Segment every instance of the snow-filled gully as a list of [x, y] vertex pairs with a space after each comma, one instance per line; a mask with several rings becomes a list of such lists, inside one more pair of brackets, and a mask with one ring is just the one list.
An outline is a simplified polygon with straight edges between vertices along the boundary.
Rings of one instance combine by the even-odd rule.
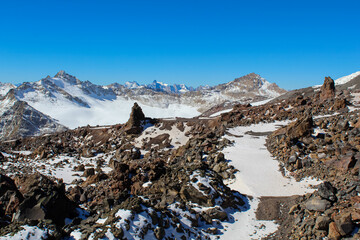
[[[279, 170], [279, 163], [271, 155], [267, 150], [265, 145], [266, 135], [260, 133], [272, 132], [282, 125], [285, 125], [289, 122], [277, 122], [275, 123], [264, 123], [248, 126], [243, 126], [229, 129], [229, 134], [224, 137], [234, 142], [234, 145], [228, 147], [223, 150], [226, 159], [238, 170], [235, 180], [228, 182], [228, 186], [232, 189], [244, 194], [255, 197], [250, 202], [250, 207], [248, 211], [234, 213], [235, 223], [224, 223], [225, 229], [220, 237], [222, 239], [258, 239], [276, 231], [278, 226], [274, 221], [264, 221], [256, 220], [255, 212], [262, 196], [283, 196], [302, 195], [306, 193], [314, 191], [310, 186], [321, 183], [313, 179], [306, 179], [300, 182], [296, 182], [293, 178], [283, 176]], [[253, 134], [254, 132], [260, 134]]]

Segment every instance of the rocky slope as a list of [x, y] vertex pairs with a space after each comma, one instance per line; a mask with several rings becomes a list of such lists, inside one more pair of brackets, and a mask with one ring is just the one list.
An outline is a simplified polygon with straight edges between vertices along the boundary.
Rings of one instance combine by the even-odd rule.
[[[327, 77], [322, 87], [298, 90], [263, 105], [238, 104], [229, 111], [217, 116], [187, 119], [156, 119], [147, 117], [138, 104], [134, 104], [128, 121], [124, 124], [102, 127], [89, 126], [43, 136], [22, 139], [0, 143], [1, 175], [0, 194], [2, 211], [0, 235], [5, 238], [31, 232], [37, 236], [62, 239], [71, 237], [75, 239], [213, 239], [224, 236], [236, 238], [236, 231], [230, 227], [244, 220], [239, 214], [249, 215], [257, 207], [256, 218], [242, 225], [243, 228], [259, 220], [276, 221], [280, 226], [272, 230], [264, 223], [251, 231], [247, 237], [258, 239], [265, 236], [269, 239], [357, 239], [360, 224], [359, 213], [359, 162], [360, 92], [355, 88], [342, 89]], [[322, 181], [314, 192], [299, 196], [284, 193], [280, 196], [248, 196], [232, 187], [237, 183], [244, 189], [244, 179], [239, 179], [238, 171], [232, 164], [237, 165], [235, 157], [227, 160], [225, 152], [230, 147], [236, 147], [235, 140], [250, 137], [254, 139], [267, 136], [267, 148], [279, 162], [279, 167], [285, 177], [300, 180], [311, 176]], [[269, 123], [283, 126], [273, 132], [260, 131], [260, 126]], [[60, 215], [53, 211], [53, 204], [67, 206]], [[245, 129], [251, 125], [253, 129], [237, 135], [234, 129], [241, 127]], [[266, 170], [268, 165], [258, 165], [259, 169]], [[259, 205], [254, 205], [254, 199], [259, 199]], [[259, 178], [255, 167], [254, 178]], [[256, 159], [246, 159], [256, 164]]]
[[0, 140], [5, 140], [16, 139], [21, 137], [30, 136], [36, 136], [59, 131], [63, 131], [67, 129], [67, 128], [63, 126], [50, 117], [43, 114], [30, 106], [25, 102], [17, 100], [13, 90], [10, 90], [0, 101], [0, 127], [1, 131], [0, 136]]
[[318, 95], [320, 102], [324, 104], [335, 99], [333, 109], [343, 109], [340, 113], [327, 116], [313, 118], [311, 111], [286, 127], [274, 132], [268, 139], [269, 150], [283, 163], [285, 168], [291, 172], [293, 176], [300, 179], [310, 175], [324, 180], [315, 193], [306, 195], [298, 199], [296, 203], [288, 210], [291, 217], [286, 221], [292, 221], [295, 227], [291, 230], [290, 239], [321, 239], [326, 237], [330, 239], [340, 239], [345, 238], [358, 239], [360, 236], [357, 230], [360, 222], [359, 196], [360, 186], [359, 176], [360, 152], [360, 141], [359, 134], [360, 128], [359, 111], [348, 111], [344, 106], [348, 104], [347, 100], [342, 96], [343, 92], [336, 92], [334, 81], [327, 77]]
[[[74, 236], [78, 231], [84, 240], [90, 237], [101, 238], [110, 235], [117, 238], [139, 239], [148, 238], [206, 238], [210, 235], [219, 233], [215, 226], [221, 227], [221, 221], [231, 219], [231, 212], [247, 209], [247, 198], [239, 193], [231, 190], [224, 184], [222, 179], [231, 177], [234, 170], [226, 164], [223, 154], [218, 152], [227, 142], [214, 133], [198, 134], [200, 129], [205, 127], [206, 123], [165, 121], [145, 118], [138, 105], [134, 105], [129, 121], [125, 124], [106, 128], [82, 128], [52, 135], [3, 143], [2, 148], [7, 150], [6, 159], [2, 171], [18, 180], [19, 184], [9, 192], [4, 188], [4, 209], [13, 208], [1, 216], [5, 226], [2, 230], [3, 235], [16, 230], [19, 224], [27, 224], [30, 219], [40, 228], [53, 229], [52, 236]], [[44, 208], [33, 208], [42, 202], [41, 197], [30, 205], [22, 207], [27, 200], [30, 193], [21, 186], [23, 182], [30, 184], [26, 177], [37, 178], [32, 176], [38, 172], [51, 177], [64, 177], [58, 184], [64, 182], [68, 184], [67, 197], [75, 207], [64, 211], [64, 215], [73, 216], [75, 210], [86, 213], [87, 218], [75, 217], [68, 217], [69, 220], [58, 222], [53, 221], [46, 225], [46, 220], [53, 218], [40, 213]], [[139, 138], [139, 134], [151, 126], [158, 130], [171, 130], [183, 135], [184, 140], [173, 141], [168, 133], [153, 136]], [[28, 195], [19, 196], [15, 205], [9, 200], [16, 193], [18, 188]], [[61, 169], [73, 169], [76, 175], [67, 177]], [[43, 195], [51, 202], [57, 201], [50, 192]], [[23, 217], [12, 219], [10, 226], [11, 215], [21, 216], [21, 211], [29, 213]], [[203, 162], [205, 153], [208, 157]], [[34, 162], [28, 166], [29, 160]]]

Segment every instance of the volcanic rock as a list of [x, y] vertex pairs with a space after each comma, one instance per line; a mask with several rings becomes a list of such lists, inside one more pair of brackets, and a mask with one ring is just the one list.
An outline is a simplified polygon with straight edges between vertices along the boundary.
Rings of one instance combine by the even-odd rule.
[[145, 119], [145, 116], [140, 106], [135, 102], [132, 108], [132, 109], [129, 120], [127, 122], [124, 127], [124, 131], [128, 134], [139, 134], [141, 133], [143, 129], [142, 124]]
[[195, 188], [192, 186], [188, 186], [184, 185], [181, 189], [180, 192], [180, 196], [184, 201], [189, 202], [197, 203], [203, 206], [207, 206], [209, 207], [213, 205], [208, 197], [204, 195]]
[[207, 222], [210, 224], [211, 224], [213, 219], [217, 219], [221, 221], [223, 221], [227, 220], [228, 217], [226, 212], [225, 212], [218, 207], [214, 207], [216, 208], [211, 208], [205, 211], [202, 215], [206, 221]]
[[329, 217], [325, 216], [320, 216], [316, 219], [315, 228], [317, 230], [328, 230], [328, 227], [331, 221], [331, 219]]
[[22, 202], [23, 198], [22, 194], [19, 192], [13, 180], [10, 178], [2, 174], [0, 174], [0, 216], [2, 217], [5, 215], [10, 215], [15, 212], [18, 208], [20, 203]]
[[[25, 183], [34, 179], [36, 180], [28, 183], [28, 186], [32, 186], [28, 192], [23, 196], [25, 197], [24, 201], [20, 204], [19, 209], [14, 216], [14, 221], [23, 221], [27, 219], [32, 220], [40, 220], [49, 219], [53, 221], [56, 225], [63, 226], [65, 223], [65, 218], [72, 218], [76, 216], [76, 204], [67, 198], [65, 194], [65, 186], [62, 184], [57, 184], [53, 182], [45, 176], [35, 173], [36, 177], [33, 176], [28, 178], [29, 180], [25, 179]], [[41, 177], [41, 180], [36, 179]]]
[[329, 201], [322, 199], [318, 197], [313, 197], [305, 203], [306, 210], [307, 209], [313, 211], [324, 211], [330, 207], [331, 205]]
[[83, 176], [86, 177], [93, 176], [95, 173], [95, 169], [93, 168], [87, 168], [89, 169], [85, 169]]
[[325, 77], [325, 81], [320, 90], [320, 100], [325, 100], [336, 97], [335, 96], [335, 84], [333, 79], [329, 77]]
[[318, 194], [323, 198], [330, 201], [336, 201], [336, 190], [332, 185], [332, 184], [326, 181], [321, 184], [320, 185], [318, 189]]
[[337, 218], [336, 218], [335, 222], [338, 230], [341, 235], [344, 236], [350, 234], [353, 230], [355, 226], [354, 225], [351, 218], [351, 214], [349, 213], [347, 213], [342, 215]]
[[329, 231], [328, 229], [329, 235], [328, 233], [328, 238], [332, 240], [337, 240], [341, 238], [341, 234], [340, 234], [335, 222], [331, 222], [329, 225]]
[[345, 156], [341, 158], [340, 161], [336, 162], [334, 165], [335, 168], [340, 170], [347, 171], [355, 166], [355, 165], [357, 161], [354, 156]]
[[284, 135], [290, 138], [291, 140], [310, 135], [312, 131], [313, 121], [312, 117], [310, 116], [306, 116], [304, 117], [297, 120], [297, 121], [290, 124], [285, 128], [282, 128], [274, 132], [274, 135], [277, 136]]
[[6, 161], [6, 159], [2, 153], [0, 151], [0, 162], [2, 162]]

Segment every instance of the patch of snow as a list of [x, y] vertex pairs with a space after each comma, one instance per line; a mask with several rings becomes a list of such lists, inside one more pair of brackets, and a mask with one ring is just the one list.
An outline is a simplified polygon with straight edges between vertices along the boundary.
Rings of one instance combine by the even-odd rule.
[[353, 99], [351, 99], [351, 103], [355, 106], [359, 106], [360, 104], [360, 92], [355, 92], [357, 93], [351, 93], [351, 96], [353, 96]]
[[275, 98], [271, 98], [266, 100], [256, 102], [252, 102], [251, 105], [254, 106], [260, 106], [265, 104], [269, 102]]
[[25, 156], [32, 154], [32, 151], [11, 151], [14, 153], [18, 154], [27, 155]]
[[315, 137], [319, 134], [325, 134], [326, 132], [322, 129], [318, 127], [314, 129], [314, 133], [311, 135]]
[[135, 139], [135, 146], [139, 148], [141, 148], [143, 141], [147, 138], [149, 139], [166, 133], [170, 135], [171, 143], [171, 145], [175, 147], [173, 148], [177, 148], [180, 146], [185, 145], [188, 140], [190, 136], [186, 136], [185, 133], [191, 129], [190, 127], [185, 124], [184, 125], [184, 131], [180, 131], [176, 126], [172, 126], [170, 130], [165, 129], [161, 130], [159, 127], [153, 126], [146, 128], [146, 129], [139, 137]]
[[[190, 177], [190, 182], [195, 189], [196, 189], [204, 195], [212, 195], [215, 191], [213, 187], [211, 185], [211, 179], [210, 179], [206, 177], [201, 177], [200, 173], [199, 171], [195, 171]], [[203, 185], [211, 190], [210, 193], [206, 194], [204, 191], [199, 188], [198, 184], [202, 184]], [[193, 179], [197, 179], [196, 180], [194, 183]]]
[[16, 88], [16, 86], [10, 83], [0, 83], [0, 96], [4, 96], [12, 89]]
[[214, 113], [208, 117], [210, 117], [210, 118], [214, 117], [219, 116], [224, 113], [226, 113], [232, 111], [232, 107], [231, 109], [228, 109], [224, 110]]
[[265, 145], [266, 136], [252, 136], [245, 133], [249, 131], [260, 132], [267, 132], [276, 130], [277, 126], [280, 124], [286, 124], [285, 120], [284, 122], [264, 123], [243, 127], [230, 128], [228, 132], [236, 136], [243, 135], [243, 137], [241, 138], [226, 135], [225, 137], [234, 142], [234, 145], [228, 147], [223, 150], [225, 156], [235, 168], [239, 170], [236, 174], [236, 181], [230, 184], [229, 187], [238, 191], [244, 194], [251, 195], [256, 197], [265, 196], [288, 196], [302, 194], [314, 191], [309, 189], [310, 185], [316, 185], [321, 183], [312, 179], [308, 179], [298, 182], [291, 178], [284, 178], [279, 170], [279, 162], [272, 158]]
[[313, 116], [313, 119], [317, 119], [324, 118], [332, 117], [340, 114], [338, 113], [335, 113], [331, 114], [321, 115]]
[[[250, 206], [248, 210], [240, 212], [236, 212], [232, 215], [234, 222], [224, 223], [225, 229], [219, 239], [259, 239], [269, 235], [277, 230], [278, 226], [274, 221], [264, 221], [256, 219], [256, 212], [261, 196], [282, 196], [301, 195], [315, 190], [310, 187], [321, 183], [314, 179], [307, 178], [297, 183], [292, 177], [284, 177], [279, 170], [279, 162], [275, 160], [267, 150], [265, 144], [266, 136], [253, 136], [246, 133], [250, 131], [261, 133], [273, 131], [282, 125], [286, 125], [290, 121], [282, 121], [284, 122], [263, 123], [229, 129], [229, 133], [234, 134], [234, 136], [224, 136], [235, 143], [232, 146], [226, 147], [223, 151], [227, 160], [240, 172], [235, 173], [236, 178], [232, 181], [228, 181], [227, 186], [240, 193], [255, 196], [250, 202]], [[234, 137], [236, 136], [244, 136], [242, 137]]]
[[145, 182], [142, 186], [144, 188], [150, 187], [152, 184], [152, 183], [150, 180], [149, 182]]
[[29, 226], [25, 225], [20, 227], [24, 228], [23, 229], [14, 234], [13, 233], [0, 237], [0, 240], [10, 240], [8, 239], [15, 240], [32, 240], [47, 239], [52, 232], [51, 230], [45, 229], [40, 229], [39, 227], [35, 226]]
[[221, 231], [224, 233], [220, 237], [220, 239], [238, 239], [245, 240], [260, 239], [269, 235], [277, 230], [278, 226], [274, 221], [265, 221], [256, 219], [256, 210], [260, 201], [259, 199], [255, 198], [252, 200], [250, 200], [250, 209], [246, 211], [242, 212], [235, 212], [232, 216], [234, 219], [234, 223], [226, 222], [223, 223], [224, 229], [227, 231]]
[[132, 214], [130, 210], [119, 209], [115, 215], [115, 217], [120, 217], [122, 219], [130, 219], [132, 216]]
[[102, 219], [100, 218], [95, 222], [98, 224], [104, 224], [106, 222], [107, 218]]
[[75, 240], [81, 240], [82, 238], [82, 234], [80, 230], [78, 229], [73, 231], [72, 231], [70, 235], [70, 237], [74, 238], [72, 239]]
[[108, 229], [106, 233], [105, 232], [105, 237], [107, 237], [103, 240], [107, 239], [105, 240], [117, 240], [117, 238], [115, 238], [115, 237], [111, 231], [111, 229]]

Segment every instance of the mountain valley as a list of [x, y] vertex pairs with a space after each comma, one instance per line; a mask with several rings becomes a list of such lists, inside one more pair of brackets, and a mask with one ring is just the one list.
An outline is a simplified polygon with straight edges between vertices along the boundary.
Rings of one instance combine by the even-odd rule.
[[181, 85], [169, 86], [156, 82], [148, 86], [131, 83], [101, 86], [79, 80], [61, 71], [53, 77], [47, 77], [35, 83], [24, 83], [19, 86], [3, 85], [1, 104], [2, 140], [0, 144], [0, 221], [0, 239], [244, 239], [360, 239], [360, 184], [359, 177], [360, 153], [360, 72], [336, 80], [326, 77], [323, 85], [288, 91], [284, 90], [255, 74], [250, 74], [221, 85], [196, 89]]

